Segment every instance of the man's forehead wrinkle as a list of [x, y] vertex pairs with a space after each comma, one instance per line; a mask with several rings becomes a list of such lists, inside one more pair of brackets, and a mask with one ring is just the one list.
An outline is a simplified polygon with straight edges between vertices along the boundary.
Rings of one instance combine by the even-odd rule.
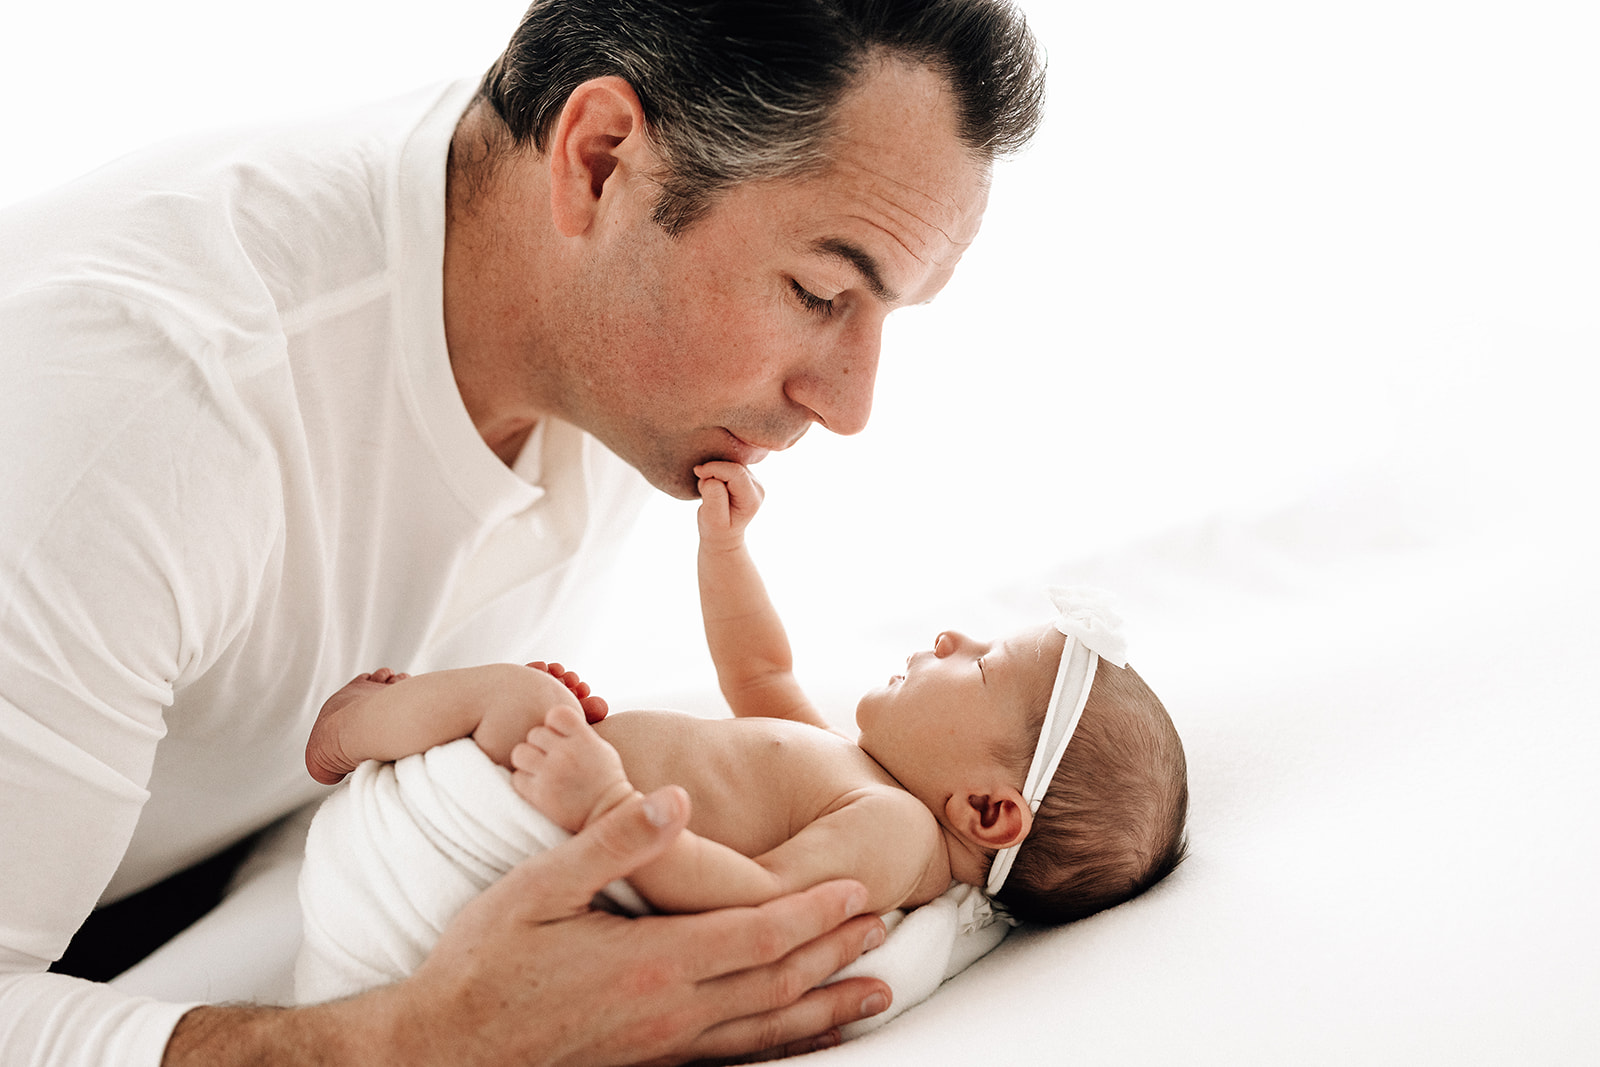
[[925, 264], [926, 260], [925, 256], [910, 245], [900, 233], [893, 227], [885, 224], [877, 219], [857, 213], [846, 217], [882, 232], [903, 249], [919, 264]]
[[[962, 209], [957, 193], [952, 190], [943, 197], [932, 194], [924, 185], [901, 179], [886, 171], [849, 157], [848, 153], [841, 153], [834, 165], [836, 173], [849, 178], [863, 200], [892, 207], [894, 211], [914, 220], [953, 242], [949, 229], [961, 219]], [[870, 148], [862, 145], [861, 157], [871, 159]], [[941, 223], [933, 220], [941, 216], [949, 221]], [[896, 197], [897, 192], [905, 195]]]
[[886, 284], [876, 261], [872, 256], [852, 243], [840, 238], [821, 238], [813, 243], [812, 248], [814, 252], [849, 262], [862, 275], [868, 287], [878, 299], [888, 304], [898, 304], [901, 296]]
[[902, 248], [921, 266], [940, 260], [938, 245], [955, 246], [947, 230], [891, 198], [880, 195], [865, 196], [860, 207], [850, 213], [848, 217], [881, 231]]
[[[956, 218], [960, 212], [959, 205], [954, 197], [942, 199], [928, 192], [920, 186], [897, 178], [890, 174], [863, 164], [855, 164], [853, 168], [870, 180], [862, 183], [872, 191], [868, 194], [871, 199], [896, 206], [898, 210], [937, 230], [948, 238], [946, 228], [932, 221], [930, 217], [938, 212]], [[904, 205], [892, 194], [897, 191], [909, 194]], [[913, 204], [918, 201], [931, 205], [933, 209], [923, 208], [920, 212]]]

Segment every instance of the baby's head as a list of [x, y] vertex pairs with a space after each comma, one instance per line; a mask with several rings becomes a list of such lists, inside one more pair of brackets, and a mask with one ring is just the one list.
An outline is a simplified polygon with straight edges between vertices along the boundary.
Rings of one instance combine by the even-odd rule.
[[[1131, 667], [1120, 668], [1100, 659], [1079, 722], [1002, 882], [991, 894], [1017, 919], [1058, 924], [1084, 917], [1134, 897], [1170, 873], [1183, 858], [1187, 795], [1186, 762], [1181, 742], [1160, 700]], [[1027, 744], [999, 755], [1025, 774], [1035, 749]], [[1034, 720], [1037, 741], [1046, 711], [1042, 704]], [[991, 869], [990, 885], [1004, 859], [999, 855]]]
[[1182, 860], [1187, 802], [1186, 766], [1182, 745], [1161, 703], [1134, 670], [1125, 666], [1114, 614], [1078, 591], [1051, 590], [1061, 612], [1054, 623], [991, 644], [948, 632], [939, 635], [932, 650], [909, 658], [906, 673], [863, 698], [857, 712], [862, 747], [930, 808], [945, 831], [954, 877], [986, 888], [1018, 919], [1049, 923], [1069, 922], [1127, 900], [1161, 879]]

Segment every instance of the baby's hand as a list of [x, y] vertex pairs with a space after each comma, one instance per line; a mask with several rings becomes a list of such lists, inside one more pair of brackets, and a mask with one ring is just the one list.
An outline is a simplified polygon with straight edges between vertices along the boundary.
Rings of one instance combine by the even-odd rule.
[[595, 723], [604, 719], [608, 712], [608, 703], [602, 698], [592, 694], [590, 686], [582, 681], [575, 672], [564, 669], [560, 663], [545, 663], [541, 661], [534, 661], [526, 664], [529, 669], [545, 671], [564, 685], [578, 700], [589, 723]]
[[634, 792], [615, 749], [592, 729], [578, 711], [562, 704], [549, 710], [542, 724], [530, 730], [525, 741], [512, 749], [513, 786], [522, 797], [557, 824], [574, 834]]
[[764, 499], [764, 490], [744, 465], [726, 461], [711, 461], [695, 467], [702, 502], [697, 516], [700, 535], [703, 542], [730, 544], [742, 543], [743, 533]]

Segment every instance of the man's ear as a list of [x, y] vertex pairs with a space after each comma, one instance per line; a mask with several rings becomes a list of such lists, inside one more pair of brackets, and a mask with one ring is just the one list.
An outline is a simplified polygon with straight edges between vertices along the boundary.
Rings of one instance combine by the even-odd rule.
[[588, 80], [573, 90], [559, 116], [546, 150], [550, 178], [552, 218], [561, 235], [571, 237], [588, 232], [597, 218], [607, 184], [614, 176], [635, 174], [654, 158], [647, 141], [642, 105], [631, 85], [620, 77], [608, 76]]
[[1019, 791], [1010, 786], [1000, 786], [987, 792], [959, 791], [947, 800], [945, 814], [952, 828], [972, 845], [989, 850], [998, 850], [1021, 842], [1031, 830], [1033, 815]]

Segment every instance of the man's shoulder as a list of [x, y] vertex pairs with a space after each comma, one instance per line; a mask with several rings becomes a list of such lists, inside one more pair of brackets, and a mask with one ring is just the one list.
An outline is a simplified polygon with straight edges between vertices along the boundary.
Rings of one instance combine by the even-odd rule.
[[[128, 302], [163, 308], [217, 336], [264, 326], [390, 273], [395, 220], [407, 214], [396, 201], [408, 187], [401, 179], [404, 160], [418, 130], [456, 87], [442, 88], [315, 119], [250, 125], [174, 139], [125, 157], [60, 188], [0, 211], [0, 298], [32, 287], [63, 286], [98, 289]], [[429, 150], [442, 163], [453, 123], [443, 125]], [[436, 209], [442, 220], [442, 177]]]

